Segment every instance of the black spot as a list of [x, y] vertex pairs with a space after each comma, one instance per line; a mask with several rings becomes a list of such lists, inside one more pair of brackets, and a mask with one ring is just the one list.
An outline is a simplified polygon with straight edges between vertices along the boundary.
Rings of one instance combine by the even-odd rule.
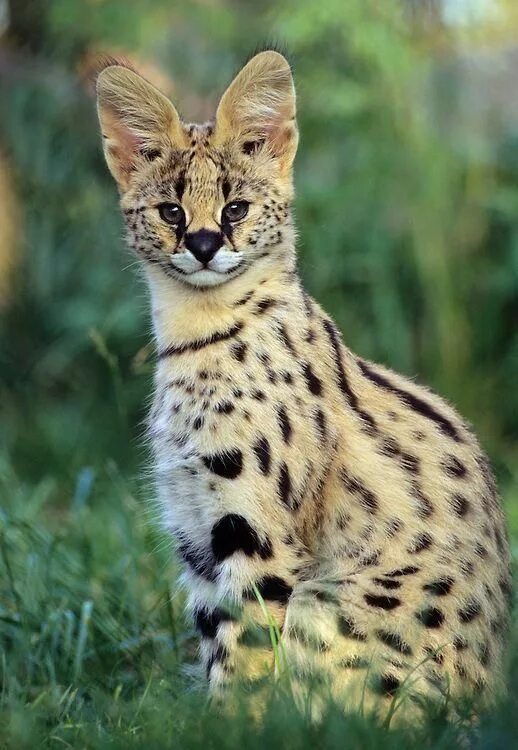
[[256, 304], [255, 310], [256, 314], [263, 314], [267, 310], [276, 304], [276, 300], [272, 298], [264, 298], [259, 300]]
[[198, 351], [207, 346], [227, 340], [234, 337], [243, 329], [243, 322], [237, 322], [226, 331], [220, 332], [216, 332], [205, 338], [192, 341], [179, 345], [173, 345], [161, 351], [158, 355], [158, 359], [162, 359], [170, 356], [179, 355], [189, 351]]
[[407, 551], [412, 554], [418, 554], [429, 548], [433, 542], [433, 538], [429, 533], [425, 532], [420, 534], [414, 538], [411, 547]]
[[207, 665], [207, 677], [211, 677], [210, 676], [211, 671], [214, 664], [224, 664], [228, 661], [229, 657], [229, 652], [223, 645], [219, 644], [213, 652], [209, 658]]
[[429, 607], [422, 610], [418, 613], [416, 613], [416, 618], [426, 627], [435, 629], [440, 628], [443, 623], [445, 618], [443, 612], [439, 609], [435, 607]]
[[379, 551], [375, 551], [362, 557], [360, 561], [363, 567], [376, 567], [379, 563], [380, 554]]
[[443, 458], [441, 463], [441, 467], [445, 473], [449, 476], [456, 478], [464, 478], [467, 474], [467, 470], [464, 464], [456, 457], [452, 455], [448, 455]]
[[373, 689], [376, 694], [388, 697], [393, 697], [396, 693], [400, 686], [400, 682], [394, 675], [382, 675], [374, 682]]
[[215, 407], [215, 412], [222, 414], [229, 414], [234, 411], [235, 408], [233, 403], [229, 401], [224, 401], [218, 403]]
[[424, 646], [424, 651], [436, 664], [440, 665], [444, 665], [444, 656], [441, 652], [437, 651], [437, 649], [430, 646]]
[[270, 450], [270, 446], [268, 440], [264, 436], [260, 436], [253, 446], [253, 449], [258, 461], [260, 471], [265, 475], [269, 474], [271, 461]]
[[379, 453], [388, 457], [392, 457], [396, 456], [400, 454], [400, 448], [397, 442], [393, 437], [387, 436], [381, 442], [379, 446]]
[[408, 575], [412, 575], [419, 572], [420, 568], [413, 566], [407, 566], [401, 569], [397, 569], [385, 574], [386, 576], [391, 577], [404, 576]]
[[232, 617], [226, 612], [219, 608], [217, 608], [208, 612], [204, 609], [197, 609], [194, 613], [194, 617], [197, 630], [205, 637], [209, 638], [213, 638], [216, 636], [218, 625], [224, 621], [231, 621]]
[[247, 344], [242, 341], [238, 341], [231, 345], [230, 349], [230, 353], [232, 357], [236, 360], [240, 362], [244, 361], [247, 349]]
[[[257, 582], [256, 586], [261, 596], [268, 601], [277, 601], [283, 603], [287, 603], [292, 593], [292, 587], [284, 580], [277, 576], [265, 576]], [[249, 600], [257, 599], [253, 589], [246, 589], [244, 596]]]
[[472, 576], [474, 574], [475, 566], [473, 562], [469, 560], [461, 560], [460, 563], [460, 568], [463, 573], [468, 577]]
[[505, 554], [506, 550], [506, 546], [504, 542], [504, 536], [499, 528], [495, 525], [494, 530], [495, 539], [498, 549], [501, 554]]
[[458, 662], [456, 662], [454, 666], [455, 667], [455, 671], [462, 679], [467, 680], [469, 676], [467, 671], [465, 667], [463, 665]]
[[448, 577], [441, 579], [428, 583], [423, 586], [423, 589], [434, 595], [439, 596], [443, 596], [448, 594], [451, 590], [454, 580], [453, 578]]
[[459, 651], [464, 650], [468, 648], [468, 642], [461, 636], [455, 636], [453, 643], [453, 646], [455, 650]]
[[193, 429], [198, 430], [203, 426], [204, 422], [204, 418], [202, 416], [198, 416], [194, 421], [193, 424]]
[[418, 473], [420, 467], [419, 460], [416, 456], [403, 452], [400, 457], [400, 463], [403, 469], [411, 473]]
[[369, 662], [368, 660], [357, 655], [353, 655], [355, 656], [346, 657], [340, 661], [340, 666], [347, 669], [365, 669], [369, 667]]
[[278, 419], [283, 439], [286, 444], [290, 443], [292, 432], [292, 428], [285, 406], [278, 406]]
[[379, 608], [386, 610], [391, 610], [396, 608], [402, 604], [399, 598], [382, 595], [376, 595], [368, 593], [364, 595], [364, 600], [371, 606]]
[[421, 487], [417, 481], [412, 480], [411, 487], [411, 495], [416, 501], [417, 509], [417, 513], [420, 518], [429, 518], [434, 512], [434, 508], [431, 502], [424, 494]]
[[344, 467], [340, 471], [340, 477], [347, 491], [355, 495], [361, 505], [368, 513], [375, 514], [378, 508], [378, 502], [376, 497], [373, 492], [366, 487], [359, 479], [350, 475]]
[[208, 469], [214, 473], [226, 479], [234, 479], [241, 473], [243, 464], [242, 452], [238, 449], [232, 449], [227, 451], [209, 456], [202, 457], [203, 462]]
[[391, 590], [397, 589], [401, 587], [401, 582], [393, 580], [389, 578], [381, 578], [377, 577], [372, 579], [374, 582], [386, 589]]
[[211, 544], [215, 560], [219, 563], [237, 552], [242, 552], [250, 558], [256, 553], [264, 560], [271, 558], [273, 554], [271, 541], [266, 537], [265, 541], [261, 541], [257, 532], [242, 515], [234, 514], [227, 514], [217, 521], [212, 528], [211, 537]]
[[475, 600], [472, 600], [466, 604], [466, 606], [458, 610], [458, 614], [459, 618], [462, 623], [467, 623], [471, 622], [475, 619], [481, 614], [482, 610], [480, 603]]
[[266, 398], [266, 396], [264, 392], [260, 390], [256, 389], [255, 388], [252, 392], [251, 396], [256, 400], [260, 401], [264, 401]]
[[297, 278], [300, 288], [303, 303], [306, 314], [309, 318], [313, 317], [314, 312], [313, 309], [312, 300], [310, 296], [302, 286], [302, 282], [301, 282], [300, 278]]
[[254, 290], [252, 290], [248, 292], [241, 298], [236, 302], [234, 304], [235, 307], [245, 305], [252, 298], [254, 294]]
[[338, 629], [341, 635], [359, 641], [363, 642], [367, 640], [367, 635], [359, 630], [353, 620], [341, 614], [338, 618]]
[[338, 595], [332, 591], [324, 589], [320, 589], [315, 592], [315, 598], [319, 601], [323, 603], [327, 604], [340, 605], [340, 599]]
[[216, 581], [216, 576], [212, 562], [186, 543], [182, 543], [178, 548], [178, 552], [184, 561], [184, 562], [188, 564], [196, 574], [210, 581]]
[[363, 374], [378, 386], [395, 394], [402, 402], [413, 410], [425, 417], [435, 422], [442, 432], [457, 442], [463, 442], [456, 426], [448, 419], [436, 411], [434, 407], [417, 396], [408, 392], [394, 384], [383, 374], [373, 368], [364, 361], [359, 359], [358, 364]]
[[388, 537], [392, 537], [396, 535], [402, 529], [404, 524], [401, 520], [397, 518], [393, 518], [388, 521], [386, 525], [386, 533]]
[[295, 357], [297, 356], [296, 350], [292, 341], [284, 324], [279, 323], [277, 329], [279, 337], [284, 344], [288, 351]]
[[513, 599], [513, 590], [512, 583], [510, 578], [502, 578], [498, 580], [498, 584], [503, 594], [507, 601], [511, 604]]
[[319, 435], [324, 442], [327, 436], [327, 432], [325, 415], [321, 409], [317, 409], [314, 416], [317, 428]]
[[412, 655], [412, 648], [403, 640], [399, 634], [383, 630], [377, 630], [376, 633], [377, 638], [386, 645], [404, 655]]
[[295, 639], [309, 648], [321, 652], [327, 652], [329, 649], [329, 644], [313, 633], [306, 630], [302, 627], [297, 625], [291, 625], [287, 634], [288, 636]]
[[280, 499], [286, 506], [291, 507], [291, 492], [292, 488], [289, 470], [285, 462], [280, 465], [278, 484], [278, 494]]
[[320, 379], [316, 376], [311, 367], [309, 363], [306, 362], [302, 364], [302, 370], [309, 390], [313, 395], [320, 396], [322, 393], [322, 383]]
[[487, 642], [483, 642], [478, 645], [477, 650], [477, 656], [482, 666], [487, 667], [490, 661], [491, 653], [489, 644]]

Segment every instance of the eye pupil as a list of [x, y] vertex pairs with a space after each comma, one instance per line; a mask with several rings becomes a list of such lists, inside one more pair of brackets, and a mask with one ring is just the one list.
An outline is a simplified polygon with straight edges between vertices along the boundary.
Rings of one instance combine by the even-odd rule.
[[229, 203], [225, 206], [222, 213], [224, 217], [227, 221], [234, 222], [238, 221], [242, 219], [247, 215], [249, 207], [249, 203], [246, 201], [237, 201]]
[[169, 203], [164, 203], [159, 206], [158, 209], [161, 219], [167, 223], [174, 225], [178, 225], [184, 217], [184, 213], [182, 208], [178, 205]]

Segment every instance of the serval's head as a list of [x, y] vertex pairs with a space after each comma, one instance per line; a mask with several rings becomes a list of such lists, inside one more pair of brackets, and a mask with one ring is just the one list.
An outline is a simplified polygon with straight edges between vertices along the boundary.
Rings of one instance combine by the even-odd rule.
[[295, 92], [289, 64], [283, 56], [272, 50], [254, 56], [240, 72], [221, 98], [213, 121], [202, 125], [184, 124], [170, 101], [158, 90], [129, 67], [117, 64], [105, 67], [97, 78], [98, 109], [107, 163], [119, 187], [130, 244], [141, 258], [183, 283], [198, 288], [214, 287], [230, 280], [261, 264], [267, 269], [282, 258], [292, 239], [290, 204], [292, 197], [292, 168], [298, 137], [295, 115]]

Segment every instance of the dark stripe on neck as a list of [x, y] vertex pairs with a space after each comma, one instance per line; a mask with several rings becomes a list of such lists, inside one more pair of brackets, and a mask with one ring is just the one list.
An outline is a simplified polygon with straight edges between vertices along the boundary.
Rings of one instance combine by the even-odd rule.
[[350, 386], [343, 366], [341, 350], [340, 346], [341, 342], [337, 331], [331, 320], [323, 319], [323, 326], [328, 336], [333, 349], [336, 368], [337, 383], [347, 402], [351, 409], [361, 418], [369, 432], [373, 434], [378, 432], [376, 423], [372, 415], [361, 409], [356, 395]]
[[209, 337], [188, 342], [178, 345], [173, 345], [162, 351], [158, 355], [159, 360], [170, 356], [179, 355], [189, 351], [197, 351], [202, 349], [207, 346], [233, 338], [243, 329], [243, 322], [236, 322], [231, 328], [226, 331], [213, 333]]
[[451, 421], [436, 411], [433, 406], [423, 400], [419, 397], [405, 390], [394, 384], [384, 375], [373, 369], [365, 362], [358, 358], [357, 362], [363, 374], [372, 382], [378, 386], [394, 394], [407, 406], [424, 417], [436, 423], [436, 424], [443, 433], [457, 442], [463, 442], [458, 430]]

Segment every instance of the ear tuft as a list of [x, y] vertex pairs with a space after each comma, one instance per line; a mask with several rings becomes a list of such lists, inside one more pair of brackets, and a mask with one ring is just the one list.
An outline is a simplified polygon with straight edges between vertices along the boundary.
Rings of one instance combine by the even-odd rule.
[[97, 54], [88, 61], [86, 74], [96, 90], [97, 85], [97, 81], [102, 72], [109, 67], [122, 67], [132, 71], [133, 73], [138, 74], [136, 69], [128, 59], [122, 56], [115, 56], [104, 54]]
[[290, 67], [285, 57], [277, 52], [270, 50], [258, 54], [249, 61], [237, 76], [224, 94], [218, 107], [216, 118], [216, 136], [218, 141], [222, 142], [236, 137], [242, 140], [242, 148], [246, 153], [248, 145], [264, 142], [273, 156], [278, 158], [283, 168], [290, 168], [295, 155], [298, 136], [295, 118], [296, 112], [296, 96]]

